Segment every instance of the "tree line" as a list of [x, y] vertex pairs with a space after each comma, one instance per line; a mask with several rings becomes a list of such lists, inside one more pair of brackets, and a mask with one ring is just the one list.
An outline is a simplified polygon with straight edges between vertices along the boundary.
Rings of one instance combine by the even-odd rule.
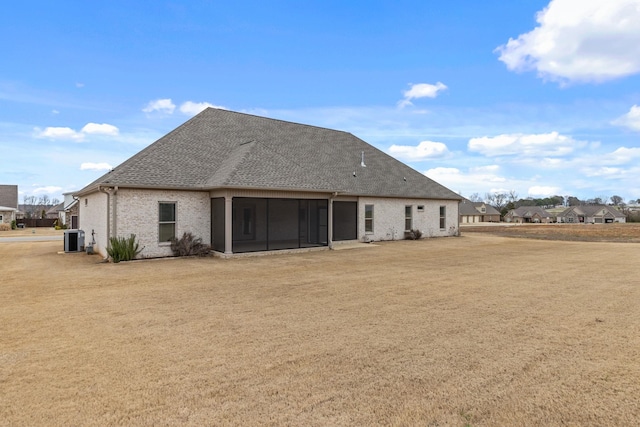
[[55, 198], [51, 199], [49, 196], [45, 195], [39, 197], [35, 196], [29, 196], [25, 195], [23, 198], [23, 204], [22, 209], [24, 213], [26, 218], [30, 219], [35, 218], [46, 218], [46, 211], [60, 203], [59, 199]]
[[473, 202], [483, 202], [495, 208], [504, 216], [509, 210], [524, 206], [537, 206], [546, 209], [562, 206], [567, 207], [587, 205], [608, 205], [616, 207], [628, 216], [632, 214], [628, 208], [628, 204], [640, 204], [640, 199], [631, 199], [626, 203], [623, 197], [616, 195], [610, 196], [600, 196], [584, 200], [578, 198], [573, 196], [562, 196], [558, 195], [542, 198], [520, 198], [514, 190], [507, 192], [503, 192], [485, 193], [483, 198], [476, 192], [467, 198]]

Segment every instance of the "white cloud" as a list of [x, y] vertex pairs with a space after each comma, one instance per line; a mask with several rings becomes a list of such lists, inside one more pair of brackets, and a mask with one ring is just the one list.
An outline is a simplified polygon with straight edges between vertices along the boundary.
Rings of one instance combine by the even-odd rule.
[[227, 108], [222, 106], [218, 106], [211, 104], [207, 102], [202, 102], [198, 103], [190, 101], [186, 101], [179, 108], [182, 113], [188, 115], [193, 116], [199, 113], [208, 107], [227, 110]]
[[33, 192], [34, 195], [39, 194], [46, 194], [59, 193], [62, 189], [62, 187], [54, 186], [45, 186], [34, 189]]
[[172, 114], [177, 106], [173, 103], [171, 99], [156, 99], [158, 100], [150, 101], [142, 111], [146, 113], [151, 113], [155, 111], [166, 114]]
[[478, 152], [487, 156], [519, 156], [534, 157], [563, 156], [571, 153], [577, 148], [587, 144], [584, 142], [575, 140], [569, 136], [560, 135], [557, 131], [545, 134], [505, 134], [492, 137], [487, 137], [473, 138], [469, 140], [468, 147], [470, 151]]
[[623, 164], [631, 162], [634, 162], [635, 159], [640, 159], [640, 148], [631, 148], [621, 147], [604, 156], [601, 160], [606, 162], [609, 164]]
[[623, 126], [636, 131], [640, 131], [640, 106], [634, 105], [630, 108], [629, 112], [620, 117], [612, 122], [612, 123], [616, 125]]
[[68, 127], [48, 127], [43, 130], [41, 130], [38, 128], [35, 129], [37, 137], [43, 138], [82, 141], [85, 135]]
[[97, 163], [87, 162], [80, 164], [80, 170], [89, 170], [94, 171], [109, 170], [113, 169], [111, 165], [105, 162]]
[[401, 107], [412, 105], [411, 99], [414, 99], [427, 97], [430, 98], [435, 98], [438, 94], [440, 92], [447, 89], [447, 86], [440, 82], [437, 82], [435, 85], [431, 84], [423, 83], [411, 85], [410, 89], [404, 92], [404, 99], [397, 104]]
[[80, 131], [76, 131], [68, 127], [48, 127], [43, 130], [39, 128], [35, 128], [35, 136], [39, 138], [46, 138], [60, 140], [70, 140], [82, 143], [87, 135], [99, 135], [116, 136], [120, 133], [117, 127], [109, 124], [104, 124], [88, 123]]
[[88, 134], [100, 134], [104, 135], [117, 136], [120, 130], [115, 126], [108, 124], [87, 123], [82, 129], [81, 132]]
[[547, 197], [557, 195], [562, 193], [562, 189], [560, 187], [550, 186], [531, 186], [528, 190], [528, 195], [532, 197]]
[[[466, 172], [456, 168], [442, 167], [438, 167], [430, 169], [424, 172], [424, 175], [449, 188], [464, 194], [470, 194], [478, 191], [479, 184], [499, 186], [507, 182], [507, 179], [499, 175], [500, 169], [499, 165], [489, 165], [469, 168]], [[495, 188], [491, 188], [491, 192], [499, 191]]]
[[418, 161], [442, 157], [448, 154], [449, 152], [446, 145], [440, 142], [426, 141], [422, 141], [417, 146], [393, 145], [389, 148], [389, 152], [391, 155], [400, 159], [411, 161]]
[[522, 34], [496, 49], [500, 54], [499, 59], [504, 62], [509, 70], [518, 71], [536, 70], [539, 76], [552, 81], [567, 82], [600, 82], [640, 72], [640, 2], [636, 0], [552, 0], [546, 8], [536, 14], [538, 26], [528, 33]]

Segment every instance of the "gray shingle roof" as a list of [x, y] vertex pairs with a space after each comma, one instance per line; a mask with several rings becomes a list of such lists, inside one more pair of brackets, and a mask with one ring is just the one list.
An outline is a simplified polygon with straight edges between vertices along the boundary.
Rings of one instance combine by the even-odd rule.
[[613, 207], [605, 205], [582, 205], [568, 208], [558, 215], [560, 217], [566, 217], [569, 213], [574, 212], [579, 215], [582, 215], [590, 217], [597, 216], [601, 216], [603, 209], [607, 211], [612, 215], [616, 217], [626, 217], [623, 213]]
[[17, 209], [18, 207], [18, 185], [0, 185], [0, 206], [2, 206]]
[[[349, 133], [213, 108], [208, 108], [81, 190], [79, 194], [92, 191], [100, 185], [158, 188], [189, 189], [240, 188], [320, 191], [337, 192], [350, 195], [461, 200], [459, 195]], [[366, 167], [360, 165], [363, 151]]]
[[[482, 202], [472, 202], [467, 199], [463, 199], [459, 206], [459, 215], [500, 215], [500, 212], [496, 210], [493, 206], [486, 204]], [[484, 204], [486, 211], [483, 213], [479, 210]]]
[[544, 209], [538, 206], [522, 206], [508, 212], [514, 216], [526, 218], [530, 218], [537, 214], [541, 217], [546, 218], [551, 218], [555, 216]]

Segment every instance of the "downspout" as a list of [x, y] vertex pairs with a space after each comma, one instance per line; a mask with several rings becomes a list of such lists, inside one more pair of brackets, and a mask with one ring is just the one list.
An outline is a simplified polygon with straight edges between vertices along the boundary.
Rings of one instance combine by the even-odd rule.
[[[109, 191], [104, 189], [100, 186], [98, 186], [98, 191], [103, 193], [107, 195], [107, 207], [106, 211], [107, 215], [106, 230], [106, 245], [105, 247], [107, 251], [110, 245], [110, 211], [109, 207], [110, 205], [110, 193]], [[108, 255], [107, 255], [105, 259], [108, 259]]]
[[118, 185], [113, 188], [113, 234], [116, 238], [118, 236], [117, 229], [117, 199]]

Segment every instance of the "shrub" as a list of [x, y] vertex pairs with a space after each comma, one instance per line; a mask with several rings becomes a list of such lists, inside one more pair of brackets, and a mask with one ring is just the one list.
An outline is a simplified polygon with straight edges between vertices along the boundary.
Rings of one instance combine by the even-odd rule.
[[10, 226], [12, 230], [18, 229], [17, 228], [17, 224], [15, 220], [12, 220]]
[[142, 250], [139, 247], [139, 243], [137, 243], [135, 234], [131, 234], [129, 238], [119, 237], [111, 237], [109, 240], [111, 245], [107, 248], [107, 252], [115, 264], [121, 261], [129, 261], [135, 259]]
[[172, 239], [171, 244], [171, 250], [175, 256], [208, 256], [211, 250], [211, 246], [203, 243], [201, 238], [196, 238], [189, 232], [185, 232], [180, 239]]
[[0, 231], [7, 231], [11, 230], [11, 226], [9, 224], [5, 223], [0, 223]]
[[411, 229], [406, 235], [406, 239], [411, 240], [417, 240], [421, 238], [422, 236], [422, 232], [418, 229]]

